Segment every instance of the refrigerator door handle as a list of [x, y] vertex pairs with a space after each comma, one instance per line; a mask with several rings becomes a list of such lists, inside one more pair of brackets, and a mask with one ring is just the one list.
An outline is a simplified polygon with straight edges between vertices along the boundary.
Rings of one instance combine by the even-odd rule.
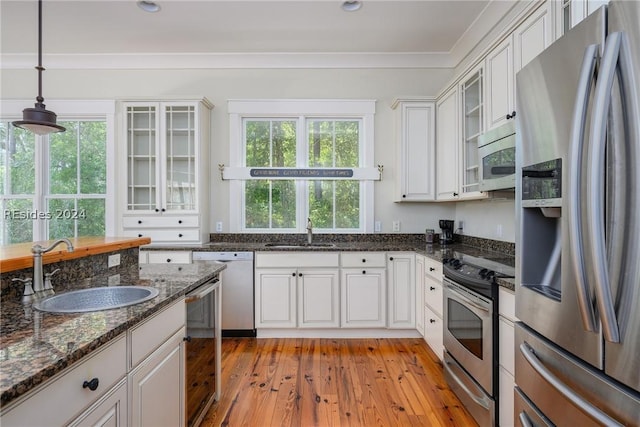
[[617, 66], [621, 42], [620, 33], [612, 33], [607, 37], [595, 91], [594, 102], [588, 159], [589, 163], [589, 175], [587, 183], [587, 201], [588, 237], [591, 241], [590, 248], [590, 260], [593, 266], [596, 299], [602, 324], [603, 334], [607, 341], [616, 343], [620, 341], [620, 336], [614, 307], [605, 246], [604, 219], [604, 166], [607, 124], [608, 116], [612, 95], [612, 88]]
[[584, 329], [593, 333], [597, 330], [595, 316], [588, 289], [588, 277], [585, 271], [583, 235], [582, 231], [583, 221], [582, 211], [580, 202], [583, 196], [580, 191], [582, 180], [583, 154], [586, 120], [589, 103], [589, 96], [594, 78], [599, 46], [595, 43], [586, 47], [579, 77], [571, 130], [570, 155], [569, 227], [571, 254], [571, 260], [576, 277], [575, 281], [580, 312]]
[[525, 359], [538, 374], [561, 394], [565, 397], [586, 414], [596, 421], [604, 425], [612, 427], [617, 426], [622, 427], [623, 425], [619, 423], [591, 403], [584, 399], [559, 379], [548, 369], [544, 365], [536, 356], [534, 350], [524, 341], [518, 348]]
[[522, 427], [535, 427], [534, 425], [528, 416], [523, 410], [519, 415], [518, 418]]

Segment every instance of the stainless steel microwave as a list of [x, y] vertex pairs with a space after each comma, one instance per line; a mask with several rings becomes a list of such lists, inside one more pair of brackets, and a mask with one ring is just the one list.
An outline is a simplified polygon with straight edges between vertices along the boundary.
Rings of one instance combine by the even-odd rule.
[[480, 191], [488, 191], [514, 189], [515, 185], [515, 121], [511, 120], [504, 124], [485, 133], [478, 138], [478, 146], [480, 177], [479, 187]]

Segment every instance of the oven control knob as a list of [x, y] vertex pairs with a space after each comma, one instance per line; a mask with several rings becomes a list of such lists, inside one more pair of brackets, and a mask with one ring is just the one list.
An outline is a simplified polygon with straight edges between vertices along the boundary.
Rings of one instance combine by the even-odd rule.
[[486, 274], [485, 279], [489, 281], [493, 281], [493, 280], [495, 276], [495, 272], [493, 271], [488, 271]]
[[462, 265], [462, 263], [461, 261], [457, 259], [453, 259], [450, 263], [455, 269], [459, 269]]
[[481, 278], [485, 278], [486, 277], [488, 272], [489, 272], [489, 270], [485, 268], [482, 268], [479, 272], [479, 274]]

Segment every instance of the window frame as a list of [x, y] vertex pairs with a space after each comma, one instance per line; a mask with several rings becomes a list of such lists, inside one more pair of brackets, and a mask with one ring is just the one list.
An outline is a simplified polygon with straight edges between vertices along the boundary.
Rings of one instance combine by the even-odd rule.
[[[116, 189], [115, 160], [115, 116], [116, 104], [114, 100], [47, 100], [47, 109], [56, 113], [58, 122], [71, 121], [104, 121], [106, 129], [106, 175], [107, 185], [105, 197], [105, 236], [115, 235], [116, 225], [116, 200], [115, 193]], [[48, 193], [49, 174], [44, 172], [48, 166], [49, 158], [48, 142], [50, 137], [46, 135], [40, 136], [35, 134], [35, 189], [32, 198], [34, 211], [45, 212], [50, 198], [54, 195]], [[29, 107], [33, 104], [33, 100], [0, 100], [2, 114], [0, 118], [3, 121], [21, 120], [23, 109]], [[35, 220], [33, 224], [33, 241], [49, 240], [48, 235], [48, 221]], [[69, 199], [80, 199], [79, 194], [69, 194]], [[10, 194], [7, 198], [12, 198]]]
[[[374, 168], [374, 126], [375, 100], [347, 99], [263, 99], [259, 100], [252, 99], [248, 100], [228, 100], [230, 148], [229, 146], [230, 166], [240, 168], [245, 167], [244, 119], [292, 119], [297, 121], [297, 129], [298, 141], [308, 139], [307, 119], [322, 119], [345, 120], [352, 119], [360, 121], [361, 141], [359, 148], [360, 168]], [[296, 180], [296, 227], [283, 229], [249, 229], [245, 227], [244, 192], [244, 179], [231, 179], [230, 184], [229, 208], [230, 232], [255, 233], [306, 233], [308, 199], [308, 180]], [[360, 188], [360, 227], [356, 229], [329, 229], [317, 230], [318, 233], [352, 233], [357, 232], [372, 233], [374, 229], [374, 184], [372, 179], [359, 178]], [[309, 167], [305, 164], [300, 164], [302, 160], [308, 158], [307, 145], [301, 143], [304, 150], [296, 153], [297, 167]]]

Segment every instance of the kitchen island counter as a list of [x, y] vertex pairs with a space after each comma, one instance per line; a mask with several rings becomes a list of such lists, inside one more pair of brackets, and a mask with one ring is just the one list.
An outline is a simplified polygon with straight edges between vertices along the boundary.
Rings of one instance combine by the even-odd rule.
[[1, 408], [111, 341], [127, 330], [183, 296], [189, 291], [210, 280], [227, 267], [223, 263], [197, 262], [192, 264], [172, 265], [149, 265], [133, 266], [117, 275], [96, 276], [78, 283], [77, 289], [101, 286], [128, 285], [151, 286], [159, 290], [159, 295], [149, 301], [122, 308], [84, 313], [58, 314], [40, 312], [18, 301], [3, 302], [0, 320], [0, 375]]

